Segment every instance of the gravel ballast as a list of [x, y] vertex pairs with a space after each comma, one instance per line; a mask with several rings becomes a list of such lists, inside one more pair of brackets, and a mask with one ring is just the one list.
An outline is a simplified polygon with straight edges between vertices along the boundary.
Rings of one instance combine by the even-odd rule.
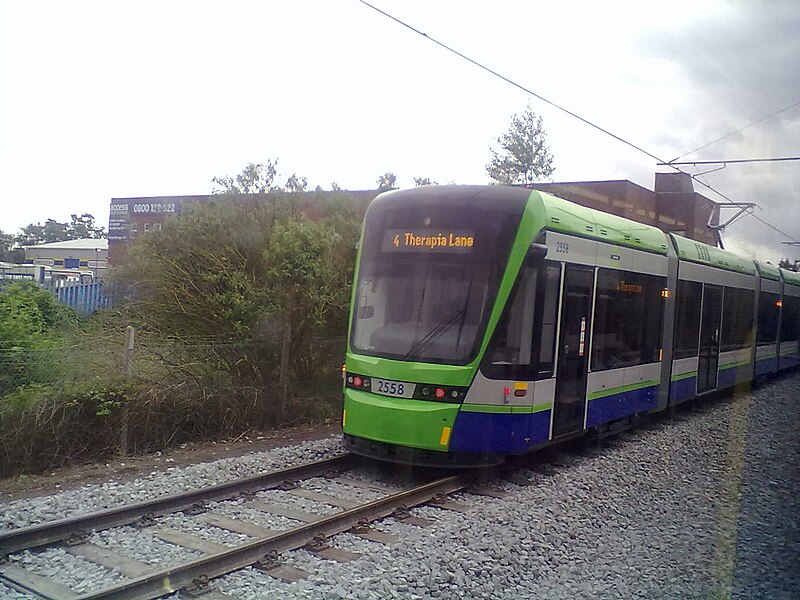
[[333, 457], [343, 453], [338, 435], [323, 440], [306, 442], [295, 446], [279, 448], [235, 458], [230, 458], [184, 467], [173, 467], [161, 472], [153, 472], [150, 476], [123, 483], [114, 481], [92, 485], [52, 495], [0, 504], [0, 529], [10, 529], [147, 500], [158, 497], [213, 485], [245, 477], [295, 466], [302, 463]]
[[[424, 506], [411, 511], [433, 522], [429, 527], [418, 527], [389, 518], [375, 524], [376, 529], [398, 536], [398, 543], [388, 546], [345, 534], [332, 538], [333, 546], [363, 554], [358, 560], [344, 563], [323, 560], [304, 550], [284, 554], [285, 563], [309, 571], [308, 579], [288, 584], [249, 567], [211, 583], [234, 598], [376, 599], [409, 598], [797, 598], [800, 587], [800, 514], [797, 507], [800, 496], [800, 375], [794, 374], [751, 391], [738, 391], [732, 399], [716, 399], [679, 412], [675, 420], [665, 419], [648, 428], [609, 441], [602, 449], [564, 457], [569, 466], [524, 470], [500, 485], [509, 495], [499, 499], [464, 493], [452, 498], [471, 509], [464, 513]], [[340, 451], [338, 439], [334, 438], [178, 469], [128, 483], [106, 484], [0, 506], [0, 526], [10, 527], [182, 490], [312, 460]], [[324, 480], [313, 480], [308, 488], [362, 501], [370, 493], [340, 485], [326, 488]], [[102, 535], [102, 544], [125, 546], [119, 534]], [[247, 520], [267, 526], [257, 511], [244, 507]], [[220, 503], [220, 511], [235, 517], [238, 503]], [[125, 555], [145, 556], [148, 548], [126, 549]], [[269, 526], [292, 524], [280, 517]], [[185, 517], [174, 517], [169, 523], [180, 526]], [[389, 478], [377, 475], [373, 481], [386, 484]], [[294, 507], [323, 508], [300, 502]], [[270, 501], [281, 502], [275, 493], [269, 492]]]
[[29, 600], [32, 596], [25, 594], [0, 583], [0, 598], [7, 600]]

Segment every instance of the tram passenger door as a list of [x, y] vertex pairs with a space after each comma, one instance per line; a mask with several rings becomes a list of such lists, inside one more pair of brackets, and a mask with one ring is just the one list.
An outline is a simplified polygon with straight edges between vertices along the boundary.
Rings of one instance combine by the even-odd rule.
[[554, 438], [579, 431], [583, 428], [585, 412], [587, 376], [588, 363], [592, 289], [594, 277], [594, 269], [566, 264], [560, 328], [552, 436]]
[[721, 287], [707, 284], [704, 287], [701, 315], [697, 387], [697, 395], [702, 394], [716, 389], [719, 357], [720, 332], [721, 324], [723, 291]]

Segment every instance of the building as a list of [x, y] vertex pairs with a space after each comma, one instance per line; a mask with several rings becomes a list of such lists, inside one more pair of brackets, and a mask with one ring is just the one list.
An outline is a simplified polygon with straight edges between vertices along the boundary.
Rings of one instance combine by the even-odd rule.
[[[260, 194], [229, 196], [223, 194], [201, 195], [112, 198], [110, 206], [108, 233], [109, 263], [118, 264], [126, 255], [129, 242], [137, 236], [154, 229], [160, 229], [165, 219], [172, 217], [199, 203], [216, 202], [245, 201], [254, 201], [265, 197]], [[315, 213], [314, 207], [328, 202], [351, 201], [364, 210], [371, 200], [379, 193], [375, 190], [357, 191], [313, 191], [293, 194], [298, 202], [312, 218]]]
[[626, 180], [579, 182], [537, 183], [528, 186], [538, 190], [548, 192], [581, 205], [634, 220], [714, 246], [722, 246], [719, 231], [715, 228], [719, 223], [721, 205], [694, 191], [690, 176], [683, 173], [657, 173], [655, 177], [655, 191], [650, 190]]
[[[715, 246], [721, 245], [719, 232], [712, 227], [719, 222], [719, 204], [694, 191], [691, 178], [683, 173], [657, 173], [655, 179], [655, 192], [626, 180], [578, 182], [536, 183], [528, 187], [554, 194], [578, 204], [635, 220]], [[152, 197], [117, 198], [111, 200], [108, 232], [110, 264], [117, 264], [126, 256], [128, 243], [138, 235], [161, 227], [165, 219], [178, 214], [197, 203], [231, 201], [231, 196], [219, 195], [160, 196]], [[360, 191], [315, 191], [296, 194], [297, 200], [313, 215], [313, 206], [333, 201], [341, 201], [343, 196], [365, 210], [367, 205], [379, 192], [375, 190]], [[245, 195], [235, 197], [247, 201], [259, 199], [262, 195]]]
[[179, 214], [186, 206], [199, 202], [204, 202], [213, 196], [205, 195], [190, 195], [188, 196], [171, 196], [116, 198], [112, 198], [110, 206], [109, 223], [107, 236], [109, 243], [109, 260], [111, 264], [117, 263], [126, 255], [128, 243], [138, 235], [153, 229], [160, 229], [165, 218]]
[[103, 279], [107, 268], [109, 248], [109, 242], [105, 239], [88, 239], [83, 239], [55, 242], [23, 247], [25, 254], [25, 264], [48, 266], [54, 270], [71, 270], [91, 272], [94, 279]]

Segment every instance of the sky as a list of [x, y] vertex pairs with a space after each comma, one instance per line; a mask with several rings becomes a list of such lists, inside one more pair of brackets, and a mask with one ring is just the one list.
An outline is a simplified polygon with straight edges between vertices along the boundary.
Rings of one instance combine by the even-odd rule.
[[[487, 184], [486, 164], [497, 138], [527, 105], [542, 116], [555, 163], [554, 181], [627, 179], [652, 190], [658, 162], [455, 56], [356, 0], [158, 1], [119, 2], [0, 0], [0, 230], [11, 234], [27, 224], [89, 212], [107, 226], [110, 198], [211, 193], [213, 177], [238, 174], [246, 164], [277, 160], [282, 180], [294, 173], [308, 177], [310, 186], [374, 189], [381, 173], [395, 172], [399, 188], [414, 186], [413, 177], [428, 177], [440, 183]], [[373, 0], [374, 5], [547, 98], [667, 161], [800, 101], [800, 4], [794, 0], [673, 1], [668, 4], [636, 1], [561, 1]], [[757, 203], [756, 215], [800, 241], [800, 162], [730, 165], [703, 178], [733, 201]], [[685, 158], [695, 160], [800, 156], [800, 104]], [[781, 245], [788, 238], [747, 215], [722, 233], [727, 249], [774, 263], [782, 256], [800, 257], [800, 249]], [[696, 190], [719, 202], [724, 200], [695, 183]], [[694, 174], [709, 167], [684, 167]]]

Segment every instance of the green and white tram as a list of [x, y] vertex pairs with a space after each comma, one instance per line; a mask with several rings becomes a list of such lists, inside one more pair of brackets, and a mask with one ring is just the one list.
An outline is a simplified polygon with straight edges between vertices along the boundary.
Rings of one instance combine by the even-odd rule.
[[[551, 195], [521, 187], [485, 186], [429, 186], [380, 194], [366, 213], [355, 278], [345, 376], [343, 424], [345, 446], [354, 452], [394, 461], [451, 465], [473, 465], [494, 462], [648, 412], [800, 363], [800, 277], [624, 218], [583, 207]], [[756, 343], [756, 329], [768, 329]]]

